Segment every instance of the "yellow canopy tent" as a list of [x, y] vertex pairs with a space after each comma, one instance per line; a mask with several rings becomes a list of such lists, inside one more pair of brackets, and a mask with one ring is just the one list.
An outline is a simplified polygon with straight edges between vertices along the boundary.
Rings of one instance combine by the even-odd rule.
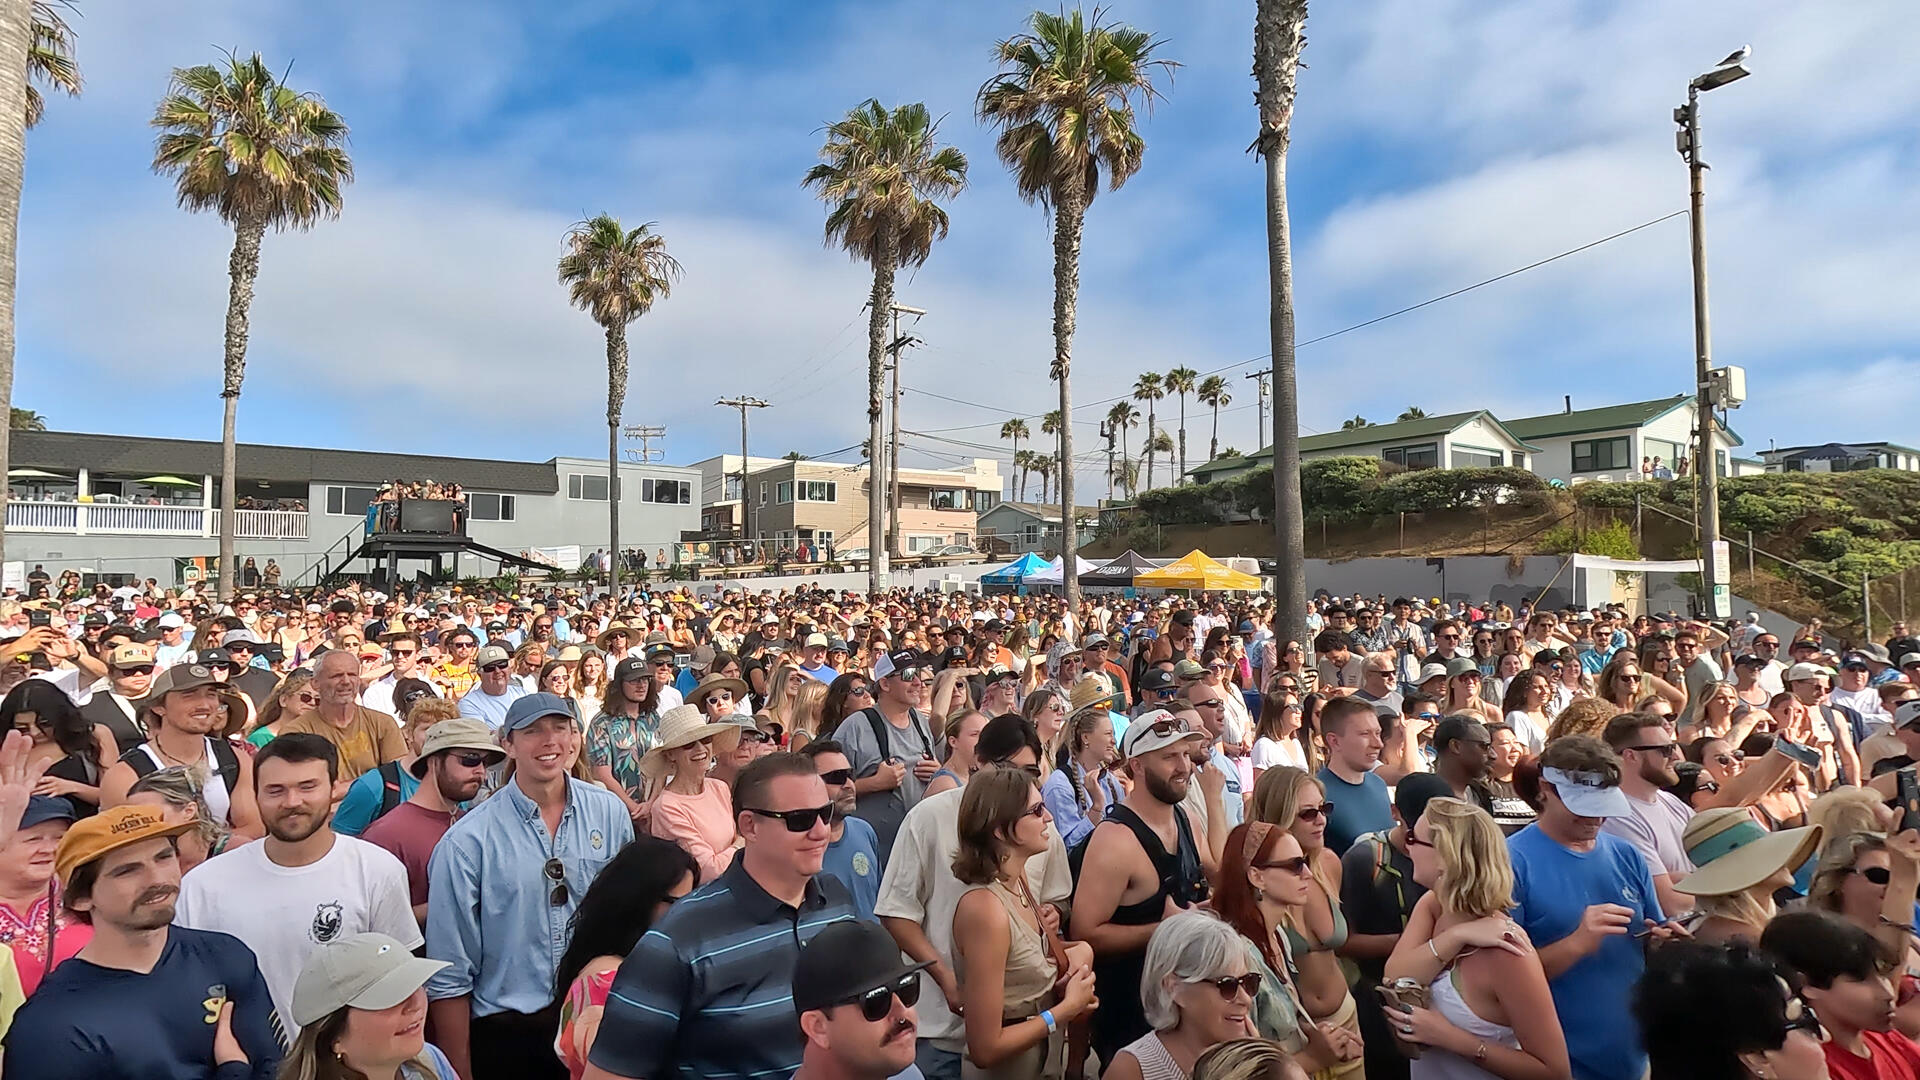
[[1133, 585], [1140, 587], [1178, 588], [1189, 589], [1257, 591], [1263, 587], [1261, 581], [1252, 575], [1230, 568], [1196, 549], [1180, 559], [1164, 567], [1137, 575]]

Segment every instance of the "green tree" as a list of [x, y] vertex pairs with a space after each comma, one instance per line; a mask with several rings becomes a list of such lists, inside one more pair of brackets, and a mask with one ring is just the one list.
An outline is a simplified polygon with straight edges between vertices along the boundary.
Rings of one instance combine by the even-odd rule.
[[1115, 464], [1115, 479], [1131, 496], [1135, 491], [1139, 477], [1140, 463], [1138, 459], [1123, 457]]
[[230, 53], [223, 63], [173, 69], [169, 87], [150, 124], [159, 130], [152, 167], [157, 173], [175, 176], [178, 205], [190, 211], [214, 211], [234, 229], [235, 239], [229, 262], [230, 288], [225, 328], [218, 596], [229, 601], [233, 587], [236, 484], [235, 423], [244, 376], [252, 303], [265, 231], [306, 230], [321, 220], [339, 217], [344, 188], [354, 177], [345, 121], [314, 94], [297, 91], [282, 82], [256, 53], [244, 59]]
[[1163, 429], [1154, 433], [1148, 445], [1149, 453], [1172, 453], [1175, 448], [1174, 440], [1169, 433]]
[[[627, 230], [616, 217], [604, 213], [573, 225], [564, 240], [565, 251], [558, 263], [558, 282], [568, 287], [571, 305], [587, 313], [604, 331], [608, 374], [607, 424], [608, 428], [609, 589], [618, 595], [620, 573], [618, 439], [629, 373], [627, 327], [669, 296], [673, 283], [681, 277], [682, 267], [668, 252], [665, 240], [649, 222]], [[747, 503], [743, 484], [742, 507]]]
[[1424, 410], [1417, 406], [1410, 406], [1400, 413], [1396, 419], [1400, 422], [1404, 422], [1428, 418], [1428, 414]]
[[1047, 503], [1050, 489], [1050, 483], [1056, 470], [1057, 460], [1053, 455], [1048, 455], [1035, 453], [1030, 460], [1030, 469], [1039, 476], [1042, 486], [1041, 503]]
[[1019, 465], [1020, 455], [1020, 440], [1030, 437], [1030, 430], [1025, 418], [1016, 417], [1005, 420], [1000, 429], [1000, 438], [1013, 441], [1014, 465], [1017, 471]]
[[1216, 459], [1219, 455], [1218, 446], [1218, 418], [1220, 409], [1231, 403], [1232, 398], [1228, 383], [1220, 375], [1211, 375], [1202, 381], [1196, 391], [1196, 397], [1201, 403], [1209, 406], [1212, 411], [1212, 426], [1210, 438], [1209, 461]]
[[1036, 453], [1031, 450], [1019, 450], [1014, 452], [1012, 459], [1012, 465], [1015, 471], [1016, 481], [1016, 501], [1025, 502], [1026, 480], [1028, 475], [1032, 468], [1032, 463]]
[[[1126, 461], [1130, 456], [1128, 449], [1128, 429], [1139, 424], [1140, 414], [1129, 401], [1123, 399], [1112, 404], [1108, 411], [1106, 418], [1108, 423], [1117, 434], [1121, 444], [1121, 461]], [[1131, 474], [1121, 473], [1121, 477], [1132, 476], [1123, 484], [1131, 494], [1138, 471], [1136, 466]]]
[[36, 126], [44, 115], [45, 99], [36, 82], [74, 97], [80, 96], [83, 80], [75, 55], [75, 44], [73, 32], [54, 4], [44, 0], [33, 0], [27, 59], [27, 81], [25, 87], [25, 123], [28, 128]]
[[[1026, 31], [999, 42], [994, 53], [1000, 70], [980, 88], [976, 109], [982, 121], [999, 130], [996, 153], [1014, 174], [1019, 195], [1053, 212], [1054, 266], [1054, 355], [1050, 374], [1058, 383], [1061, 415], [1072, 418], [1071, 353], [1076, 318], [1079, 260], [1085, 212], [1104, 178], [1115, 190], [1139, 170], [1146, 145], [1135, 125], [1134, 100], [1150, 102], [1159, 95], [1153, 79], [1176, 69], [1173, 62], [1152, 57], [1160, 42], [1149, 34], [1120, 23], [1101, 21], [1103, 12], [1096, 8], [1090, 20], [1077, 8], [1070, 13], [1033, 12]], [[1077, 551], [1072, 425], [1063, 423], [1058, 447], [1063, 554]], [[1080, 592], [1076, 575], [1066, 574], [1063, 585], [1068, 610], [1077, 610]]]
[[1369, 426], [1373, 426], [1371, 421], [1360, 415], [1355, 416], [1342, 422], [1341, 430], [1355, 430]]
[[[868, 438], [873, 447], [883, 446], [881, 424], [882, 383], [895, 276], [899, 268], [922, 266], [930, 256], [933, 244], [949, 232], [948, 214], [939, 204], [960, 192], [966, 184], [968, 162], [961, 150], [937, 144], [937, 125], [922, 102], [889, 109], [871, 98], [828, 127], [819, 159], [801, 181], [829, 206], [824, 240], [871, 266], [874, 278], [869, 300]], [[888, 572], [885, 546], [883, 463], [877, 456], [870, 462], [868, 491], [869, 589], [878, 592]]]
[[791, 450], [782, 456], [782, 460], [795, 461], [799, 461], [804, 460], [804, 456], [798, 450]]
[[47, 431], [44, 418], [33, 410], [16, 407], [10, 407], [10, 430], [19, 431]]
[[1133, 400], [1147, 403], [1147, 427], [1148, 437], [1145, 449], [1146, 475], [1146, 485], [1149, 490], [1153, 489], [1155, 456], [1153, 433], [1157, 431], [1155, 404], [1167, 395], [1160, 373], [1148, 372], [1138, 376], [1131, 395]]
[[1180, 366], [1168, 372], [1163, 381], [1169, 394], [1179, 396], [1178, 454], [1179, 472], [1175, 483], [1186, 483], [1187, 460], [1186, 456], [1185, 397], [1196, 390], [1200, 373], [1188, 367]]

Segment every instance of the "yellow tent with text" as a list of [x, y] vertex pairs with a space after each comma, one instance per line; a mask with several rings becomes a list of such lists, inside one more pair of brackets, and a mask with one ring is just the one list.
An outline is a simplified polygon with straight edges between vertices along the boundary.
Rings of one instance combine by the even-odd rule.
[[1176, 561], [1158, 569], [1137, 575], [1133, 582], [1136, 587], [1217, 590], [1259, 591], [1262, 587], [1261, 581], [1255, 576], [1230, 568], [1197, 549]]

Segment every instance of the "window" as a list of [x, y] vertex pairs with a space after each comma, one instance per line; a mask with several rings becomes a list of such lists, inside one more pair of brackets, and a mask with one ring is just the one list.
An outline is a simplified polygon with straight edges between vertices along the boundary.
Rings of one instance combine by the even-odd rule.
[[989, 511], [1000, 503], [1000, 495], [996, 492], [981, 491], [975, 491], [975, 509], [982, 513]]
[[686, 481], [645, 478], [642, 482], [642, 501], [653, 503], [680, 504], [690, 504], [690, 483]]
[[971, 507], [970, 497], [972, 493], [970, 489], [935, 489], [929, 492], [929, 508], [933, 510], [965, 510]]
[[326, 489], [326, 513], [333, 516], [364, 517], [368, 507], [378, 494], [378, 489], [370, 487], [328, 485]]
[[512, 495], [468, 493], [469, 516], [472, 520], [489, 521], [515, 521], [515, 508], [516, 498]]
[[1386, 448], [1382, 453], [1383, 459], [1390, 463], [1402, 466], [1410, 470], [1439, 467], [1438, 443], [1427, 443], [1406, 446]]
[[834, 550], [835, 534], [834, 530], [815, 530], [813, 544], [824, 556], [829, 554]]
[[907, 539], [907, 552], [912, 553], [917, 553], [929, 551], [944, 545], [944, 537], [938, 536], [910, 535]]
[[1630, 460], [1630, 439], [1625, 436], [1611, 438], [1573, 441], [1571, 445], [1572, 472], [1577, 473], [1634, 468]]
[[794, 486], [796, 501], [819, 502], [837, 502], [837, 482], [804, 480], [806, 481], [795, 481]]
[[789, 481], [781, 481], [776, 486], [776, 502], [783, 505], [793, 502], [793, 483]]
[[605, 475], [569, 473], [568, 484], [568, 496], [569, 500], [592, 501], [608, 501], [608, 479]]
[[1525, 453], [1516, 452], [1513, 456], [1513, 467], [1523, 469], [1527, 469], [1527, 459]]
[[1475, 468], [1500, 467], [1505, 464], [1504, 453], [1497, 451], [1488, 451], [1466, 447], [1455, 447], [1450, 451], [1451, 468]]
[[1650, 458], [1658, 456], [1661, 460], [1661, 464], [1671, 469], [1677, 470], [1677, 464], [1680, 458], [1687, 455], [1686, 448], [1680, 443], [1674, 441], [1642, 437], [1642, 456]]
[[768, 498], [768, 490], [769, 486], [768, 482], [763, 481], [759, 483], [758, 503], [763, 506], [767, 504]]

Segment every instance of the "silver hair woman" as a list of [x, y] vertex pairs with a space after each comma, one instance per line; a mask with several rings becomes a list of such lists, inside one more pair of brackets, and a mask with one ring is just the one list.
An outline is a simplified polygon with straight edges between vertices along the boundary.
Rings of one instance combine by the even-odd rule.
[[1151, 936], [1146, 953], [1141, 988], [1144, 1015], [1153, 1030], [1117, 1052], [1104, 1080], [1182, 1080], [1190, 1076], [1201, 1054], [1215, 1044], [1254, 1035], [1248, 1016], [1262, 976], [1249, 972], [1246, 944], [1235, 929], [1210, 911], [1188, 911], [1164, 920]]

